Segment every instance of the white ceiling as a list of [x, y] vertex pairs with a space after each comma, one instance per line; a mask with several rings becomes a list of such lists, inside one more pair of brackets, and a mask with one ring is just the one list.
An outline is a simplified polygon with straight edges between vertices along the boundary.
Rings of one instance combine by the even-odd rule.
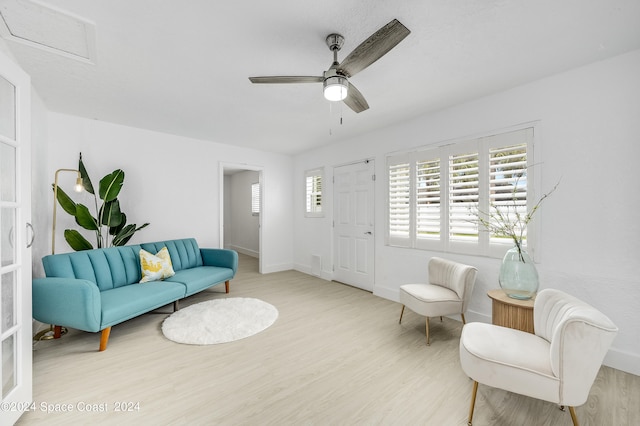
[[[121, 124], [229, 144], [289, 154], [294, 154], [325, 144], [333, 144], [359, 134], [599, 60], [640, 48], [640, 0], [457, 0], [325, 0], [321, 1], [279, 0], [270, 1], [152, 0], [50, 0], [46, 1], [0, 0], [0, 12], [31, 32], [40, 44], [62, 42], [95, 56], [94, 65], [8, 39], [7, 44], [23, 68], [30, 74], [37, 92], [50, 110]], [[411, 30], [411, 34], [379, 61], [350, 79], [366, 98], [371, 108], [360, 114], [322, 99], [322, 84], [280, 85], [252, 85], [247, 77], [266, 75], [319, 75], [331, 65], [332, 55], [324, 42], [328, 33], [337, 32], [346, 37], [340, 60], [368, 36], [395, 17]], [[63, 26], [72, 23], [68, 37]], [[55, 10], [38, 8], [45, 4]], [[79, 21], [57, 12], [66, 12]]]

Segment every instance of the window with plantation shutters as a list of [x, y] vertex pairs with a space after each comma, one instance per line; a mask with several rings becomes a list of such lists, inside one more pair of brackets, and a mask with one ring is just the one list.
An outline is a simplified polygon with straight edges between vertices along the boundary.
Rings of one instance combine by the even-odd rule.
[[[502, 236], [492, 235], [477, 220], [478, 214], [496, 213], [516, 221], [527, 214], [527, 196], [530, 192], [531, 178], [530, 167], [533, 161], [533, 126], [508, 132], [448, 144], [444, 146], [391, 155], [387, 157], [388, 177], [388, 225], [387, 244], [397, 246], [500, 257], [513, 243]], [[519, 230], [526, 239], [528, 230], [523, 226]]]
[[411, 168], [409, 163], [405, 162], [398, 162], [400, 163], [389, 164], [388, 172], [389, 190], [388, 194], [389, 198], [388, 204], [389, 208], [389, 238], [400, 245], [405, 245], [410, 236], [411, 229], [410, 224], [411, 210], [411, 197], [410, 193], [411, 187]]
[[257, 216], [260, 212], [260, 187], [259, 183], [253, 183], [251, 186], [251, 202], [252, 214]]
[[305, 213], [306, 217], [323, 217], [322, 204], [323, 169], [315, 169], [305, 172], [305, 191], [306, 193], [305, 198], [306, 202]]

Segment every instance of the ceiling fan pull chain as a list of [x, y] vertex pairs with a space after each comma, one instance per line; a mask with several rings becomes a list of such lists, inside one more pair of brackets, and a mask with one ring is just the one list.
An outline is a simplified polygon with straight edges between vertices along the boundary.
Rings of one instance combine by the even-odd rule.
[[330, 113], [328, 118], [329, 132], [329, 136], [332, 136], [332, 104], [333, 104], [332, 102], [328, 102], [329, 106], [329, 113]]

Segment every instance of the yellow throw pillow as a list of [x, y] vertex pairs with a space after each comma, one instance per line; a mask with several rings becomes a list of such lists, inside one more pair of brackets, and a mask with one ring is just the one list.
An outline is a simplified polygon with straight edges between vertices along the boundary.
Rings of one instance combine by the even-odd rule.
[[152, 281], [161, 280], [174, 276], [175, 274], [167, 247], [163, 247], [155, 256], [149, 252], [142, 249], [140, 251], [140, 256], [142, 275], [141, 283]]

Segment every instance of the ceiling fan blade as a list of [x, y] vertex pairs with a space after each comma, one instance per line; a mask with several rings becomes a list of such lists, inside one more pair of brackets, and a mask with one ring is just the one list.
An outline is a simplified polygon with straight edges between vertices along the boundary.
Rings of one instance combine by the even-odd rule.
[[347, 97], [343, 101], [346, 105], [354, 111], [354, 112], [359, 113], [368, 109], [369, 109], [369, 106], [363, 95], [361, 93], [353, 84], [349, 83], [349, 89], [348, 87]]
[[401, 23], [396, 19], [394, 19], [373, 34], [353, 50], [340, 64], [337, 69], [348, 77], [350, 77], [361, 71], [383, 56], [410, 34], [410, 31]]
[[248, 77], [252, 83], [269, 84], [278, 84], [301, 83], [321, 83], [324, 81], [324, 77], [320, 76], [319, 77], [311, 76], [267, 76], [263, 77]]

